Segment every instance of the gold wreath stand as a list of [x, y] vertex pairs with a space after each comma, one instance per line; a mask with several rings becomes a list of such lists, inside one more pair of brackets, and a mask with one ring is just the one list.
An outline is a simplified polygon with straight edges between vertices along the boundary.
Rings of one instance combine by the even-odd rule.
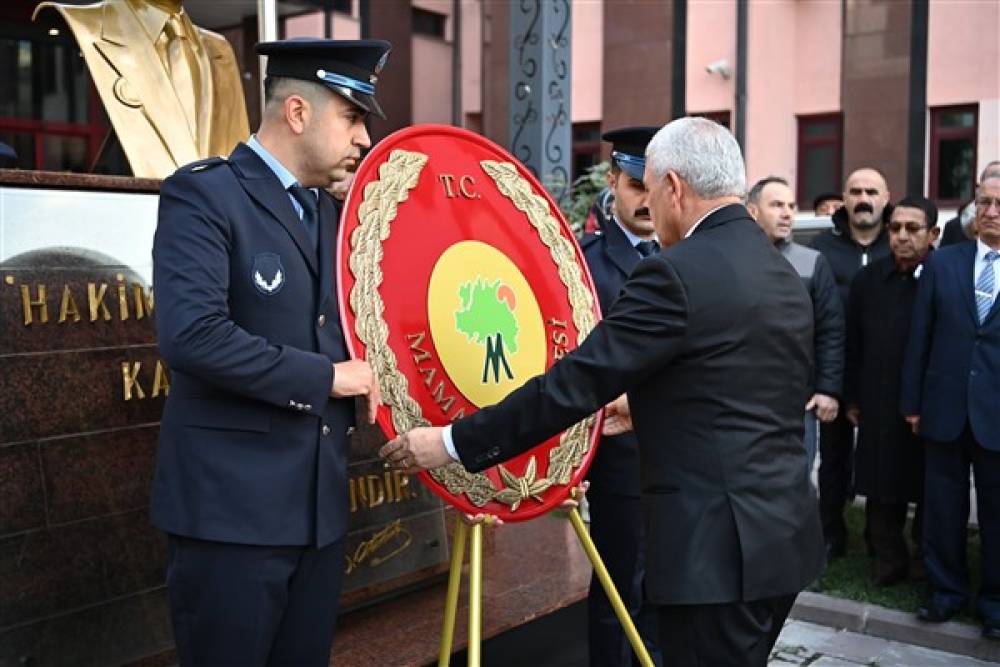
[[[481, 667], [482, 618], [483, 522], [475, 523], [470, 527], [458, 516], [454, 534], [438, 667], [449, 667], [452, 647], [466, 541], [471, 531], [469, 574], [469, 613], [467, 654], [469, 667]], [[632, 621], [591, 538], [578, 509], [574, 507], [569, 510], [569, 519], [596, 573], [642, 667], [653, 667], [653, 662]], [[577, 495], [575, 488], [570, 494], [575, 499]]]

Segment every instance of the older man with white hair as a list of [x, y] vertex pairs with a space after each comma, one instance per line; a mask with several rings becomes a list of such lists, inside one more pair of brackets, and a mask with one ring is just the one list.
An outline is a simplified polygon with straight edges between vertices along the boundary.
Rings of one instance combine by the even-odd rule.
[[823, 544], [816, 506], [804, 475], [802, 408], [810, 393], [813, 330], [811, 300], [794, 269], [777, 251], [740, 202], [746, 191], [745, 170], [739, 147], [726, 128], [705, 119], [684, 118], [662, 127], [648, 146], [645, 177], [651, 213], [663, 251], [640, 261], [610, 312], [578, 349], [498, 403], [444, 428], [418, 428], [387, 444], [381, 454], [392, 466], [413, 472], [457, 460], [474, 472], [506, 460], [575, 423], [624, 393], [609, 409], [608, 431], [634, 426], [639, 441], [643, 508], [647, 539], [645, 595], [659, 616], [659, 636], [666, 665], [764, 665], [797, 593], [817, 576], [823, 564]]

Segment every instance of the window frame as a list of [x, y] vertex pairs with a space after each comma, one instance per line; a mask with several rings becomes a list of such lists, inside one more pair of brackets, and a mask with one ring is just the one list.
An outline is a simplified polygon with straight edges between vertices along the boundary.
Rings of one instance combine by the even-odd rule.
[[[93, 168], [111, 128], [107, 121], [99, 94], [86, 67], [85, 85], [87, 89], [87, 123], [52, 121], [16, 116], [0, 116], [0, 131], [30, 135], [33, 142], [32, 166], [24, 169], [52, 172], [55, 168], [44, 164], [44, 139], [48, 136], [73, 137], [85, 139], [87, 143], [86, 159], [88, 166], [86, 173], [92, 173]], [[51, 42], [52, 38], [39, 26], [16, 35], [7, 30], [0, 30], [1, 37], [32, 42], [33, 63], [38, 47], [46, 41]], [[56, 41], [69, 48], [67, 53], [74, 54], [79, 50], [70, 31], [64, 30]], [[41, 75], [33, 69], [32, 74], [33, 93], [37, 95], [36, 87], [42, 85]]]
[[[972, 181], [972, 189], [974, 193], [977, 179], [979, 122], [979, 107], [978, 103], [938, 106], [929, 108], [929, 146], [927, 186], [929, 198], [940, 207], [958, 207], [968, 202], [957, 199], [942, 199], [939, 192], [940, 140], [970, 138], [973, 146], [972, 167], [970, 174]], [[950, 128], [940, 128], [940, 119], [946, 113], [960, 112], [971, 111], [974, 119], [972, 127]]]
[[[804, 176], [805, 156], [809, 149], [820, 147], [833, 146], [835, 157], [834, 182], [831, 187], [823, 187], [819, 190], [836, 192], [841, 189], [843, 178], [843, 150], [844, 140], [842, 112], [827, 112], [815, 114], [796, 114], [796, 199], [800, 210], [811, 210], [812, 200], [806, 193], [806, 182]], [[806, 137], [806, 129], [810, 124], [832, 123], [835, 129], [833, 137]]]

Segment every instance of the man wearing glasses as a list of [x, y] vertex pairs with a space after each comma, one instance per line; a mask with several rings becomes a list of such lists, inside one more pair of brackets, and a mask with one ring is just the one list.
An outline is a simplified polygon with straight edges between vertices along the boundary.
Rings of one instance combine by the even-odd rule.
[[914, 539], [919, 547], [924, 473], [923, 445], [899, 412], [900, 379], [915, 297], [927, 257], [938, 234], [936, 205], [922, 196], [907, 196], [894, 207], [887, 225], [891, 254], [862, 269], [852, 283], [848, 302], [845, 392], [846, 418], [859, 429], [854, 468], [856, 491], [866, 497], [867, 533], [872, 555], [870, 582], [876, 586], [887, 586], [920, 574], [924, 570], [916, 554], [912, 563], [904, 532], [909, 502], [918, 504], [913, 524]]
[[925, 519], [925, 558], [930, 594], [925, 604], [918, 609], [918, 618], [927, 622], [943, 622], [964, 609], [971, 595], [965, 549], [969, 504], [969, 470], [971, 466], [975, 479], [981, 548], [981, 584], [976, 600], [976, 611], [982, 620], [984, 637], [1000, 641], [1000, 409], [1000, 303], [997, 298], [1000, 281], [1000, 177], [988, 177], [979, 184], [976, 195], [976, 224], [978, 241], [941, 248], [925, 265], [914, 306], [912, 326], [903, 369], [901, 409], [912, 429], [926, 440]]

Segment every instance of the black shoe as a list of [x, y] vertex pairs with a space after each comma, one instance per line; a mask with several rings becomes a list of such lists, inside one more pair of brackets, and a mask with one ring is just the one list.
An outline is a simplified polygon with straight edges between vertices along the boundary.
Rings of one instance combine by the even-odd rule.
[[917, 618], [921, 621], [929, 623], [940, 623], [948, 621], [957, 613], [958, 609], [950, 609], [938, 606], [931, 603], [927, 603], [918, 607], [916, 613]]
[[983, 621], [982, 636], [987, 639], [998, 641], [1000, 641], [1000, 620]]

